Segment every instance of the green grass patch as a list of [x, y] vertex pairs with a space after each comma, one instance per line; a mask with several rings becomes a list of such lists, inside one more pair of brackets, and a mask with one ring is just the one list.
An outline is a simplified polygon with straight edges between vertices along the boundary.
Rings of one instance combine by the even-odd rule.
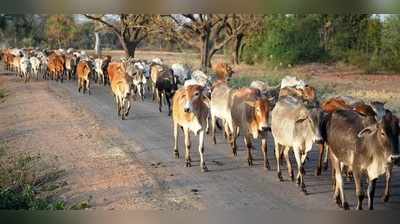
[[271, 87], [279, 85], [281, 81], [284, 76], [282, 75], [273, 74], [269, 75], [257, 76], [252, 76], [242, 75], [239, 77], [235, 77], [230, 80], [230, 86], [234, 88], [249, 87], [252, 81], [259, 80], [267, 83]]
[[0, 142], [0, 153], [2, 153], [0, 164], [0, 209], [19, 210], [62, 210], [66, 208], [63, 201], [52, 200], [49, 196], [46, 197], [42, 195], [48, 194], [57, 188], [49, 188], [48, 185], [53, 185], [52, 181], [55, 179], [53, 173], [48, 172], [44, 172], [37, 167], [41, 166], [41, 156], [33, 156], [29, 154], [15, 155], [6, 157], [7, 152], [6, 151], [7, 147], [5, 143]]

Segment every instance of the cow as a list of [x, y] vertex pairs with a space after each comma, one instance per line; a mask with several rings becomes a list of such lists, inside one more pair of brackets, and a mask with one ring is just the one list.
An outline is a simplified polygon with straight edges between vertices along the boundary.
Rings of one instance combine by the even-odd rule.
[[[225, 136], [228, 137], [233, 131], [233, 120], [231, 111], [232, 105], [232, 99], [234, 90], [230, 88], [226, 82], [218, 81], [214, 83], [212, 88], [210, 104], [211, 129], [211, 134], [213, 139], [213, 143], [216, 144], [216, 139], [215, 134], [217, 118], [223, 120], [225, 124]], [[235, 156], [236, 156], [236, 152], [233, 152]]]
[[317, 102], [316, 89], [313, 87], [306, 85], [304, 88], [300, 89], [301, 88], [287, 87], [281, 88], [279, 93], [279, 97], [281, 97], [290, 96], [295, 97], [301, 100], [310, 106], [316, 107], [320, 104]]
[[265, 82], [258, 80], [256, 80], [251, 82], [250, 87], [253, 88], [259, 89], [261, 93], [264, 97], [268, 99], [270, 107], [270, 110], [272, 110], [278, 100], [280, 91], [280, 86], [275, 87], [271, 87]]
[[176, 63], [171, 65], [171, 69], [173, 70], [174, 77], [175, 75], [179, 81], [179, 83], [184, 84], [187, 79], [188, 81], [191, 77], [191, 72], [192, 74], [191, 68], [186, 64], [182, 64]]
[[36, 78], [36, 80], [39, 80], [39, 74], [41, 71], [41, 60], [37, 57], [31, 57], [30, 60], [32, 73]]
[[299, 89], [305, 89], [303, 88], [307, 85], [305, 81], [297, 79], [297, 77], [291, 76], [285, 76], [281, 81], [281, 86], [280, 86], [282, 89], [288, 87]]
[[185, 159], [186, 167], [191, 167], [190, 146], [191, 148], [190, 133], [192, 131], [195, 135], [199, 135], [199, 149], [201, 171], [204, 172], [208, 171], [204, 157], [204, 139], [206, 130], [206, 126], [209, 110], [208, 106], [209, 104], [206, 94], [204, 87], [197, 85], [191, 85], [179, 89], [175, 94], [173, 98], [173, 103], [172, 116], [173, 122], [174, 144], [174, 156], [179, 159], [178, 140], [178, 136], [179, 126], [183, 129], [185, 141]]
[[[352, 97], [346, 96], [336, 96], [326, 100], [322, 103], [321, 107], [325, 114], [328, 114], [338, 110], [353, 110], [362, 116], [364, 125], [368, 125], [373, 123], [382, 119], [385, 114], [385, 112], [389, 110], [384, 109], [384, 103], [377, 101], [373, 101], [368, 104], [361, 100]], [[320, 176], [323, 166], [325, 170], [328, 168], [328, 153], [326, 148], [324, 142], [320, 144], [320, 152], [318, 165], [316, 171], [316, 176]]]
[[21, 58], [20, 63], [20, 72], [24, 79], [24, 80], [26, 84], [29, 80], [30, 82], [31, 70], [31, 63], [29, 58], [25, 56]]
[[108, 67], [107, 71], [109, 76], [111, 87], [113, 93], [116, 101], [118, 116], [120, 116], [122, 120], [125, 120], [129, 114], [130, 108], [131, 107], [130, 96], [131, 92], [129, 84], [126, 77], [127, 76], [125, 68], [123, 63], [117, 62], [111, 62]]
[[154, 102], [157, 96], [158, 98], [158, 93], [156, 88], [155, 86], [159, 76], [161, 75], [162, 71], [166, 69], [166, 67], [160, 64], [156, 64], [154, 63], [150, 65], [150, 76], [152, 91], [152, 99]]
[[63, 55], [59, 55], [55, 53], [52, 53], [48, 58], [48, 68], [52, 81], [54, 78], [57, 82], [59, 79], [62, 83], [64, 78], [63, 76], [65, 68], [65, 58]]
[[298, 170], [297, 179], [297, 183], [301, 188], [302, 192], [307, 193], [303, 175], [304, 175], [304, 164], [307, 154], [312, 148], [313, 143], [318, 143], [322, 142], [322, 139], [319, 125], [320, 125], [322, 114], [322, 110], [315, 108], [309, 109], [299, 100], [291, 96], [287, 96], [279, 100], [272, 111], [271, 129], [275, 142], [275, 154], [277, 162], [277, 174], [279, 181], [283, 180], [280, 168], [280, 161], [282, 153], [283, 153], [287, 163], [289, 175], [294, 182], [294, 177], [289, 156], [290, 147], [292, 147], [296, 160]]
[[229, 64], [225, 63], [218, 63], [214, 65], [213, 68], [214, 71], [217, 79], [221, 80], [225, 80], [229, 81], [232, 76], [234, 72], [232, 68]]
[[145, 85], [147, 81], [142, 70], [137, 67], [136, 60], [132, 58], [128, 58], [123, 60], [124, 65], [127, 76], [128, 81], [131, 87], [132, 95], [133, 97], [134, 95], [137, 100], [138, 98], [144, 101], [144, 85]]
[[328, 115], [326, 127], [326, 141], [329, 147], [329, 153], [335, 181], [334, 198], [339, 206], [345, 209], [350, 208], [345, 198], [341, 171], [341, 164], [347, 166], [352, 172], [354, 179], [358, 201], [356, 209], [362, 210], [362, 202], [364, 198], [364, 194], [361, 188], [361, 179], [363, 174], [366, 174], [368, 178], [368, 208], [372, 211], [377, 178], [383, 174], [387, 174], [394, 159], [399, 157], [397, 148], [397, 154], [395, 147], [396, 143], [394, 139], [398, 138], [392, 130], [390, 119], [384, 119], [366, 126], [361, 115], [355, 111], [351, 110], [338, 110]]
[[78, 64], [76, 70], [78, 82], [78, 92], [80, 92], [82, 88], [83, 92], [83, 94], [87, 91], [90, 96], [90, 74], [92, 73], [92, 69], [91, 66], [89, 62], [85, 60], [81, 60]]
[[247, 161], [249, 166], [253, 166], [253, 160], [251, 151], [252, 149], [252, 138], [254, 139], [261, 138], [261, 147], [264, 158], [264, 167], [269, 169], [269, 165], [267, 157], [267, 137], [266, 132], [270, 130], [268, 123], [269, 111], [269, 105], [267, 100], [261, 97], [261, 94], [259, 90], [251, 88], [243, 88], [234, 91], [232, 95], [231, 104], [232, 124], [230, 124], [226, 121], [226, 126], [233, 127], [229, 136], [229, 141], [234, 155], [237, 155], [237, 138], [239, 133], [243, 133], [245, 144], [247, 148]]
[[67, 54], [65, 58], [65, 67], [67, 79], [70, 80], [75, 77], [76, 73], [76, 68], [78, 63], [78, 59], [75, 55], [71, 54]]
[[177, 83], [178, 83], [176, 75], [175, 77], [172, 69], [167, 69], [163, 71], [162, 71], [158, 77], [155, 84], [155, 87], [157, 91], [158, 95], [157, 100], [158, 98], [159, 107], [159, 111], [162, 112], [162, 102], [163, 96], [164, 96], [168, 106], [168, 116], [171, 116], [171, 105], [170, 101], [177, 90], [178, 88]]

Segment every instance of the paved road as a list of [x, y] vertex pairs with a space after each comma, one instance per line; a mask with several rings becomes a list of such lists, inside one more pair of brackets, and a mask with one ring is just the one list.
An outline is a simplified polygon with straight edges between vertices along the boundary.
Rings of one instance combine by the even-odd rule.
[[[286, 181], [282, 183], [277, 180], [275, 168], [276, 162], [274, 158], [272, 139], [270, 135], [269, 140], [269, 159], [273, 171], [264, 170], [262, 166], [262, 156], [259, 150], [259, 141], [253, 154], [256, 160], [254, 167], [248, 167], [242, 141], [240, 142], [238, 157], [234, 159], [227, 144], [221, 135], [217, 136], [218, 145], [213, 145], [209, 136], [206, 137], [205, 151], [206, 155], [206, 162], [210, 172], [206, 173], [200, 172], [197, 148], [197, 140], [193, 145], [192, 150], [193, 168], [185, 168], [183, 159], [175, 160], [172, 155], [172, 131], [171, 120], [165, 112], [159, 113], [156, 105], [148, 99], [144, 102], [135, 103], [127, 121], [120, 121], [116, 114], [115, 107], [110, 88], [92, 85], [92, 96], [78, 94], [76, 82], [67, 81], [62, 84], [51, 81], [48, 86], [57, 94], [69, 94], [76, 103], [94, 113], [97, 119], [101, 120], [111, 128], [118, 128], [128, 138], [132, 145], [129, 147], [133, 155], [147, 163], [161, 163], [161, 169], [173, 176], [178, 177], [171, 181], [161, 175], [157, 177], [159, 182], [168, 189], [198, 190], [199, 199], [208, 209], [220, 208], [224, 209], [254, 207], [265, 209], [291, 209], [324, 210], [338, 209], [332, 200], [331, 184], [329, 172], [325, 172], [322, 177], [314, 177], [314, 171], [317, 155], [316, 149], [311, 153], [310, 159], [306, 164], [307, 173], [305, 179], [309, 195], [303, 195], [294, 183], [288, 181], [287, 172], [283, 169], [283, 174]], [[379, 181], [375, 205], [376, 209], [393, 209], [400, 208], [400, 168], [395, 168], [393, 182], [393, 196], [388, 204], [382, 203], [380, 199], [383, 188], [383, 180]], [[354, 206], [356, 201], [353, 183], [347, 181], [345, 186], [350, 205]], [[180, 142], [180, 151], [183, 156], [183, 141], [181, 137]]]

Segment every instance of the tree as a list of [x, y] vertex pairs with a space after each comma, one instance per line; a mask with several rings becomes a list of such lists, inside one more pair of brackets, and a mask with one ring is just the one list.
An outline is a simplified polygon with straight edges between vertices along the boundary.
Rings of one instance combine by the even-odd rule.
[[226, 31], [229, 36], [232, 36], [231, 45], [231, 59], [234, 64], [240, 64], [240, 56], [243, 49], [245, 45], [245, 38], [248, 36], [259, 33], [264, 29], [263, 25], [264, 17], [266, 17], [262, 15], [246, 14], [233, 14], [229, 16], [227, 22], [227, 27]]
[[56, 45], [59, 48], [66, 48], [71, 46], [71, 44], [75, 38], [78, 31], [77, 27], [74, 20], [72, 16], [60, 15], [53, 15], [49, 17], [48, 16], [46, 23], [46, 33], [52, 47]]
[[104, 16], [100, 16], [85, 14], [84, 16], [89, 19], [96, 21], [102, 24], [113, 32], [117, 35], [122, 47], [125, 52], [126, 56], [135, 57], [135, 51], [139, 44], [151, 33], [153, 29], [152, 22], [153, 16], [146, 15], [122, 14], [115, 16], [119, 18], [112, 18]]
[[164, 16], [168, 19], [158, 19], [157, 21], [163, 34], [167, 35], [167, 37], [178, 41], [182, 41], [194, 48], [200, 50], [202, 68], [206, 70], [211, 67], [211, 60], [215, 53], [222, 49], [231, 40], [232, 36], [227, 35], [226, 31], [228, 15], [209, 14], [181, 14], [177, 15], [172, 15]]

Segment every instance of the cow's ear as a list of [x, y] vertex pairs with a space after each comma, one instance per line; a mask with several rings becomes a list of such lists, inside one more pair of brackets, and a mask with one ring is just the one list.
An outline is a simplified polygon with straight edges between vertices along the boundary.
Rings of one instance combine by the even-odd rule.
[[373, 125], [371, 125], [363, 129], [359, 132], [357, 136], [360, 138], [362, 138], [366, 136], [374, 134], [377, 130], [377, 125], [375, 124]]
[[246, 104], [251, 107], [255, 107], [255, 102], [251, 101], [245, 101]]

